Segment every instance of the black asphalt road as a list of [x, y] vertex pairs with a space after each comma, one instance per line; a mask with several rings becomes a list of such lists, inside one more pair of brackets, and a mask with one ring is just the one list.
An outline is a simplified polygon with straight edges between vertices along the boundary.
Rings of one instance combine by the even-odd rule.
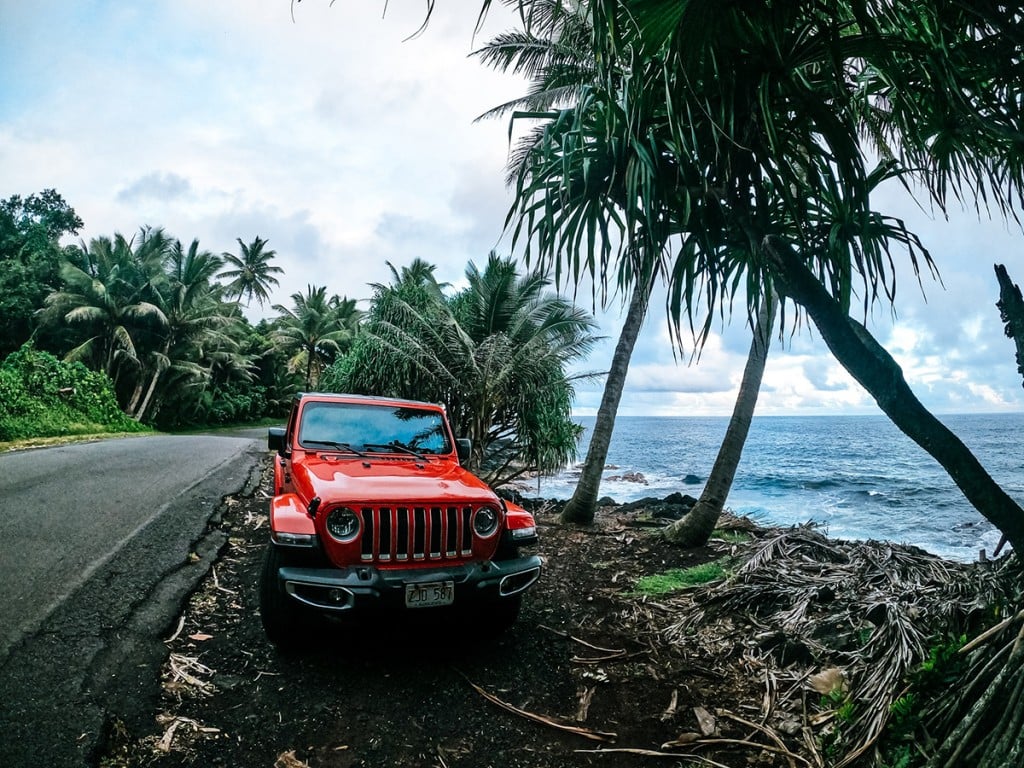
[[223, 497], [256, 487], [259, 458], [265, 454], [265, 441], [252, 436], [145, 436], [0, 454], [0, 767], [92, 766], [94, 752], [118, 716], [155, 703], [159, 665], [167, 654], [161, 640], [172, 633], [183, 598], [209, 568], [224, 541], [224, 534], [209, 524], [217, 518]]

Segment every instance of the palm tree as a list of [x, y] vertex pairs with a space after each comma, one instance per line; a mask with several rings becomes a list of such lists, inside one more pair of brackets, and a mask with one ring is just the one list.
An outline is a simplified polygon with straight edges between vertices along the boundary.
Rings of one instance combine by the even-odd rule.
[[[586, 91], [575, 109], [551, 115], [543, 146], [519, 181], [515, 235], [535, 237], [541, 255], [574, 270], [591, 270], [599, 280], [614, 257], [608, 244], [587, 242], [587, 232], [603, 232], [610, 220], [597, 198], [625, 199], [630, 206], [623, 226], [671, 218], [674, 230], [685, 236], [669, 269], [671, 313], [677, 326], [701, 302], [709, 310], [694, 334], [704, 339], [714, 314], [741, 287], [754, 308], [774, 284], [815, 322], [833, 352], [907, 434], [938, 459], [979, 511], [1024, 547], [1024, 512], [995, 484], [960, 442], [923, 409], [904, 384], [892, 385], [897, 369], [848, 315], [856, 284], [865, 309], [895, 296], [892, 245], [906, 249], [913, 267], [934, 267], [915, 235], [870, 208], [870, 191], [885, 176], [921, 177], [937, 205], [944, 205], [949, 188], [984, 189], [997, 204], [1010, 206], [1006, 180], [1020, 188], [1022, 150], [1010, 136], [1020, 111], [1012, 109], [1020, 83], [999, 70], [977, 40], [993, 27], [969, 10], [905, 3], [892, 13], [889, 5], [823, 7], [810, 4], [719, 6], [657, 2], [634, 5], [597, 0], [592, 6], [598, 61], [612, 72]], [[969, 104], [964, 123], [970, 142], [947, 126], [950, 92]], [[868, 170], [860, 142], [866, 132], [878, 139], [886, 155], [878, 169]], [[587, 179], [593, 213], [576, 203], [578, 179]], [[950, 31], [964, 44], [950, 48]], [[613, 74], [629, 70], [628, 80]]]
[[[483, 117], [501, 117], [513, 111], [517, 114], [546, 115], [554, 108], [570, 106], [578, 100], [588, 84], [593, 83], [597, 75], [593, 54], [591, 25], [585, 8], [578, 3], [566, 9], [559, 0], [541, 0], [531, 5], [530, 28], [503, 33], [475, 53], [487, 64], [501, 71], [511, 71], [528, 76], [531, 82], [527, 95], [490, 110]], [[653, 272], [649, 279], [637, 279], [607, 376], [600, 405], [579, 480], [572, 496], [563, 508], [560, 519], [564, 522], [590, 524], [595, 517], [599, 490], [632, 352], [643, 324], [654, 279]], [[524, 172], [533, 154], [544, 144], [544, 128], [538, 127], [521, 139], [509, 163], [511, 181]], [[634, 249], [646, 246], [653, 252], [660, 250], [662, 243], [644, 243]]]
[[345, 351], [355, 337], [360, 315], [353, 300], [333, 295], [328, 299], [326, 286], [315, 287], [309, 284], [305, 294], [297, 293], [291, 295], [293, 306], [274, 305], [274, 309], [280, 313], [274, 337], [279, 345], [293, 353], [292, 367], [305, 366], [305, 389], [311, 389], [317, 384], [323, 367]]
[[733, 412], [717, 456], [700, 497], [691, 510], [683, 517], [669, 525], [663, 534], [670, 542], [687, 547], [701, 546], [708, 541], [722, 512], [740, 461], [756, 405], [767, 358], [773, 326], [779, 303], [776, 296], [765, 296], [759, 312]]
[[602, 478], [612, 437], [617, 411], [624, 388], [632, 353], [645, 317], [651, 289], [650, 283], [639, 281], [634, 285], [630, 302], [605, 382], [601, 400], [591, 435], [587, 454], [582, 466], [579, 479], [571, 497], [564, 506], [560, 515], [561, 521], [567, 523], [590, 524], [594, 520]]
[[269, 298], [270, 287], [280, 285], [274, 274], [282, 274], [284, 269], [274, 266], [269, 263], [276, 255], [275, 250], [264, 250], [268, 242], [258, 236], [249, 245], [245, 244], [241, 238], [237, 238], [240, 250], [237, 256], [227, 252], [222, 254], [225, 263], [232, 267], [221, 272], [219, 276], [231, 280], [226, 287], [227, 296], [236, 296], [239, 302], [245, 297], [248, 304], [255, 297], [261, 307]]
[[468, 465], [494, 486], [501, 485], [530, 471], [557, 472], [574, 453], [579, 432], [571, 421], [572, 386], [564, 371], [568, 363], [585, 354], [594, 341], [592, 318], [548, 290], [551, 282], [535, 271], [521, 277], [513, 262], [491, 253], [483, 271], [470, 262], [466, 270], [467, 288], [449, 298], [438, 290], [431, 273], [425, 282], [406, 280], [393, 268], [394, 284], [376, 286], [364, 331], [354, 350], [334, 370], [336, 384], [347, 391], [376, 393], [445, 403], [455, 433], [472, 439], [473, 452]]
[[139, 245], [118, 233], [113, 239], [106, 237], [93, 238], [87, 246], [83, 241], [77, 253], [75, 262], [65, 261], [60, 272], [65, 288], [48, 296], [43, 314], [44, 322], [57, 322], [84, 329], [88, 337], [66, 354], [66, 359], [89, 361], [117, 382], [120, 374], [127, 371], [133, 376], [141, 367], [138, 343], [144, 331], [164, 328], [168, 320], [159, 306], [152, 301], [155, 286], [162, 276], [162, 262], [169, 242], [160, 230], [142, 230]]
[[[556, 106], [571, 106], [572, 99], [581, 100], [594, 83], [600, 83], [594, 62], [591, 24], [585, 8], [578, 4], [566, 9], [556, 0], [544, 0], [530, 5], [531, 30], [503, 34], [480, 52], [485, 61], [497, 67], [530, 74], [533, 79], [529, 95], [491, 111], [488, 116], [504, 114], [515, 108], [519, 117], [552, 116], [551, 109]], [[642, 325], [665, 237], [663, 217], [639, 217], [636, 228], [628, 229], [630, 259], [620, 259], [620, 269], [625, 271], [627, 280], [633, 279], [632, 298], [609, 371], [580, 479], [561, 515], [562, 522], [589, 524], [594, 520], [601, 480], [633, 348]], [[629, 166], [622, 167], [614, 151], [603, 162], [582, 167], [582, 173], [562, 188], [568, 193], [584, 194], [582, 205], [564, 194], [559, 204], [569, 211], [581, 211], [596, 201], [587, 198], [587, 176], [595, 168], [618, 169], [619, 185], [603, 191], [620, 212], [604, 214], [635, 216], [627, 183]], [[528, 177], [538, 161], [543, 168], [550, 126], [532, 130], [521, 142], [512, 162], [513, 177]], [[757, 391], [742, 390], [727, 436], [745, 435], [757, 400]], [[722, 450], [710, 476], [733, 478], [742, 452], [742, 441], [729, 440], [730, 450]], [[765, 356], [748, 359], [748, 380], [759, 382], [764, 369]], [[627, 75], [612, 71], [610, 78], [615, 84], [623, 82]], [[604, 211], [600, 204], [591, 210]], [[719, 498], [719, 512], [725, 499]]]
[[[473, 439], [477, 465], [482, 466], [486, 457], [492, 471], [509, 472], [522, 452], [533, 458], [541, 472], [561, 468], [574, 453], [578, 434], [555, 427], [569, 419], [571, 394], [562, 383], [564, 366], [587, 353], [594, 342], [592, 318], [567, 300], [547, 291], [551, 281], [537, 270], [520, 276], [514, 262], [491, 252], [482, 272], [471, 261], [466, 270], [467, 288], [455, 297], [451, 304], [453, 321], [448, 328], [458, 331], [464, 356], [460, 363], [462, 388], [471, 381], [470, 389], [483, 388], [486, 394], [459, 401], [453, 392], [453, 422], [467, 426], [466, 433]], [[516, 425], [535, 418], [533, 429], [516, 436]], [[511, 477], [526, 471], [519, 465]], [[501, 450], [519, 443], [518, 450]]]
[[138, 420], [142, 421], [150, 411], [157, 412], [168, 389], [157, 388], [167, 371], [176, 371], [176, 384], [179, 389], [189, 381], [195, 382], [205, 378], [206, 370], [201, 363], [201, 350], [210, 348], [224, 328], [233, 321], [221, 299], [221, 289], [214, 279], [223, 261], [208, 251], [200, 250], [198, 240], [194, 239], [186, 250], [179, 239], [175, 241], [169, 253], [165, 280], [157, 293], [159, 306], [167, 319], [160, 346], [151, 353], [148, 384], [142, 394], [142, 382], [127, 410]]
[[[448, 288], [448, 283], [438, 283], [435, 276], [436, 266], [417, 256], [408, 266], [397, 268], [389, 261], [385, 261], [392, 275], [392, 281], [389, 287], [396, 288], [405, 287], [425, 291], [436, 298], [441, 296], [443, 289]], [[382, 284], [371, 284], [371, 287], [377, 287]]]
[[[327, 370], [323, 378], [325, 389], [373, 394], [388, 394], [416, 399], [424, 399], [435, 385], [435, 380], [414, 363], [411, 357], [395, 353], [389, 343], [394, 328], [402, 326], [410, 310], [425, 317], [433, 317], [445, 303], [444, 290], [448, 284], [438, 282], [435, 276], [436, 266], [417, 257], [410, 265], [399, 268], [386, 261], [392, 276], [391, 283], [370, 283], [373, 293], [368, 311], [350, 351]], [[424, 320], [425, 325], [431, 325], [433, 320]]]

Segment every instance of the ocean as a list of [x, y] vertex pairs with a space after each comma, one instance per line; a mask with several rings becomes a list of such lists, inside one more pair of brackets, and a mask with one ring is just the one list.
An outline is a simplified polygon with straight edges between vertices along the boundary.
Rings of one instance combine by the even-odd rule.
[[[726, 508], [764, 524], [790, 525], [814, 522], [833, 538], [886, 540], [918, 546], [939, 556], [964, 561], [976, 559], [982, 547], [991, 555], [1001, 535], [968, 502], [939, 464], [882, 416], [755, 416]], [[698, 497], [716, 456], [729, 419], [723, 417], [618, 417], [599, 494], [621, 503], [650, 496], [660, 498], [677, 491]], [[1024, 414], [975, 414], [938, 417], [972, 450], [990, 474], [1012, 498], [1024, 505]], [[555, 476], [542, 478], [526, 494], [565, 499], [571, 497], [579, 471], [578, 463]], [[586, 430], [579, 449], [579, 462], [585, 457], [594, 417], [576, 418]], [[628, 473], [642, 473], [645, 483], [619, 479]]]

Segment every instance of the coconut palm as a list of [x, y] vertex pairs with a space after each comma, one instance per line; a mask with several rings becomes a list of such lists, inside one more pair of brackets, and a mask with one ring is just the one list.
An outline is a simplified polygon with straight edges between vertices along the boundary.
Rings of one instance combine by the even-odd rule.
[[[425, 318], [433, 317], [446, 302], [444, 291], [448, 284], [438, 282], [435, 275], [436, 266], [417, 257], [409, 265], [398, 268], [390, 262], [386, 262], [392, 276], [391, 283], [370, 283], [373, 293], [370, 305], [350, 352], [340, 359], [324, 373], [324, 387], [329, 390], [373, 394], [387, 394], [415, 399], [430, 399], [436, 381], [408, 356], [396, 355], [388, 342], [394, 327], [402, 325], [410, 310]], [[425, 320], [427, 326], [433, 321]]]
[[322, 369], [347, 349], [355, 337], [360, 315], [353, 300], [332, 295], [328, 298], [326, 286], [315, 287], [309, 284], [305, 294], [297, 293], [291, 295], [293, 306], [274, 305], [274, 309], [280, 313], [274, 333], [275, 342], [293, 354], [291, 364], [293, 368], [303, 367], [305, 371], [305, 386], [308, 391], [317, 384]]
[[99, 237], [79, 246], [74, 262], [66, 261], [60, 269], [64, 287], [47, 298], [43, 314], [44, 322], [62, 323], [84, 330], [88, 337], [66, 354], [66, 359], [87, 361], [106, 372], [116, 383], [120, 374], [134, 375], [140, 367], [138, 343], [146, 329], [162, 329], [168, 320], [158, 305], [152, 301], [155, 284], [162, 278], [162, 264], [169, 242], [160, 230], [141, 230], [138, 243], [118, 233], [113, 238]]
[[222, 290], [214, 279], [223, 262], [212, 253], [200, 249], [198, 240], [194, 239], [186, 250], [178, 239], [173, 244], [168, 254], [165, 278], [156, 294], [158, 303], [167, 321], [158, 347], [151, 351], [147, 362], [148, 378], [144, 394], [142, 378], [127, 411], [138, 420], [143, 420], [149, 412], [158, 412], [169, 389], [157, 386], [169, 371], [175, 372], [176, 390], [180, 392], [190, 381], [194, 384], [206, 378], [208, 368], [203, 366], [201, 351], [215, 346], [219, 336], [226, 327], [240, 318], [230, 316], [229, 306], [222, 302]]
[[579, 431], [571, 421], [571, 383], [565, 373], [566, 365], [586, 353], [593, 342], [593, 319], [549, 290], [550, 281], [535, 272], [520, 276], [513, 262], [491, 253], [483, 271], [471, 262], [466, 271], [467, 288], [447, 298], [430, 278], [424, 283], [406, 280], [393, 268], [394, 283], [376, 286], [364, 332], [352, 353], [331, 372], [338, 387], [348, 390], [444, 402], [455, 433], [472, 439], [473, 451], [469, 463], [488, 482], [497, 486], [531, 471], [556, 472], [574, 454]]
[[[438, 283], [435, 276], [436, 266], [423, 259], [416, 257], [409, 265], [397, 268], [389, 260], [385, 262], [392, 275], [391, 288], [410, 288], [424, 291], [430, 294], [435, 298], [439, 297], [448, 285], [447, 283]], [[371, 284], [371, 287], [378, 287], [382, 284]]]
[[278, 286], [279, 282], [274, 275], [283, 273], [283, 269], [269, 263], [277, 255], [275, 250], [264, 249], [268, 241], [257, 236], [250, 244], [244, 243], [241, 238], [237, 238], [240, 254], [236, 255], [226, 252], [221, 255], [224, 261], [230, 268], [221, 272], [219, 276], [229, 280], [226, 289], [227, 296], [236, 296], [240, 303], [243, 297], [249, 304], [254, 297], [261, 307], [268, 300], [271, 286]]
[[[511, 469], [522, 453], [529, 455], [543, 472], [559, 468], [575, 453], [576, 431], [558, 429], [554, 426], [568, 420], [571, 392], [561, 382], [565, 380], [563, 370], [568, 363], [585, 355], [594, 342], [592, 318], [563, 298], [547, 290], [551, 281], [536, 270], [520, 276], [514, 262], [491, 252], [482, 271], [471, 261], [466, 270], [467, 287], [451, 301], [452, 321], [446, 327], [460, 339], [452, 349], [461, 349], [463, 356], [455, 370], [462, 369], [461, 386], [453, 389], [453, 419], [474, 439], [475, 459], [482, 467], [485, 455], [492, 470], [496, 467], [503, 473]], [[460, 399], [458, 390], [477, 379], [490, 395]], [[534, 427], [516, 436], [517, 424], [532, 422]], [[518, 444], [516, 451], [498, 449]], [[480, 384], [470, 384], [471, 389], [480, 389]]]

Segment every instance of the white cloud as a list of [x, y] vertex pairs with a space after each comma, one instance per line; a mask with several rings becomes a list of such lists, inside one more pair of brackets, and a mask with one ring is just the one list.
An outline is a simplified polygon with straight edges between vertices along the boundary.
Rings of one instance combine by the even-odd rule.
[[[5, 185], [0, 197], [57, 188], [85, 221], [82, 237], [134, 232], [143, 225], [161, 226], [186, 242], [196, 237], [208, 250], [237, 252], [236, 239], [266, 238], [286, 272], [272, 301], [286, 304], [309, 283], [361, 300], [371, 295], [368, 283], [389, 280], [386, 260], [400, 267], [418, 256], [436, 264], [438, 279], [458, 284], [470, 259], [481, 265], [492, 248], [507, 254], [508, 242], [500, 239], [510, 196], [504, 184], [508, 124], [503, 120], [473, 123], [478, 114], [523, 92], [519, 80], [483, 68], [467, 55], [491, 35], [510, 26], [507, 8], [495, 4], [483, 33], [473, 37], [477, 8], [458, 3], [438, 4], [426, 33], [410, 40], [426, 7], [391, 4], [382, 19], [383, 3], [297, 3], [277, 2], [168, 0], [132, 5], [105, 0], [84, 4], [5, 3], [0, 31], [0, 63], [6, 78], [0, 97], [0, 159]], [[1024, 281], [1020, 232], [999, 222], [978, 221], [974, 212], [951, 212], [949, 222], [925, 215], [893, 187], [876, 198], [876, 207], [904, 218], [930, 249], [946, 286], [924, 276], [925, 301], [905, 257], [898, 257], [897, 319], [880, 305], [866, 318], [874, 335], [891, 350], [926, 405], [940, 411], [1024, 409], [1024, 390], [994, 305], [998, 293], [991, 264], [1005, 262], [1014, 280]], [[730, 318], [716, 318], [711, 338], [694, 364], [689, 337], [676, 359], [665, 323], [664, 294], [656, 294], [635, 352], [623, 405], [624, 413], [730, 413], [751, 338], [741, 298]], [[874, 411], [876, 407], [805, 324], [796, 335], [773, 341], [758, 413]], [[605, 371], [614, 350], [624, 309], [616, 296], [598, 315], [606, 338], [578, 371]], [[579, 411], [592, 412], [599, 402], [601, 382], [577, 382]], [[590, 287], [582, 286], [579, 303], [590, 307]]]
[[153, 172], [139, 178], [118, 192], [116, 198], [118, 202], [128, 203], [145, 198], [154, 198], [160, 200], [169, 200], [187, 195], [191, 189], [191, 185], [188, 180], [174, 173]]

